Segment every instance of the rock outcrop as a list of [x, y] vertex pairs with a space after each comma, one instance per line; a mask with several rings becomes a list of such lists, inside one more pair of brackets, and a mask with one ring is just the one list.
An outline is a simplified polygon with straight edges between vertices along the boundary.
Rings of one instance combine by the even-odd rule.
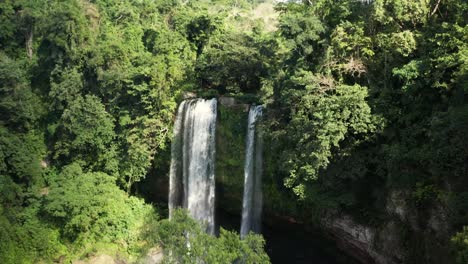
[[351, 216], [337, 213], [322, 218], [322, 227], [336, 243], [339, 248], [363, 263], [389, 264], [412, 263], [454, 263], [450, 256], [448, 247], [444, 241], [448, 241], [449, 233], [448, 214], [441, 203], [433, 203], [430, 207], [423, 210], [414, 206], [408, 202], [410, 193], [403, 191], [391, 191], [388, 195], [384, 220], [375, 226], [370, 226], [356, 222]]

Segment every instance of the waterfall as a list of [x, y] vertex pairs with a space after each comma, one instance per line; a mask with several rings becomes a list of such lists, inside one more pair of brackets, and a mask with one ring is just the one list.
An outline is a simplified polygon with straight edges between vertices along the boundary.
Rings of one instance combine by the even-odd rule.
[[178, 207], [182, 207], [187, 209], [191, 217], [207, 225], [207, 233], [214, 234], [215, 196], [215, 136], [217, 107], [217, 103], [216, 99], [207, 100], [203, 99], [193, 99], [181, 103], [179, 107], [174, 127], [174, 136], [171, 148], [171, 156], [169, 202], [169, 214], [171, 215], [174, 208]]
[[244, 169], [244, 185], [243, 204], [241, 228], [240, 234], [242, 238], [250, 231], [260, 233], [261, 229], [262, 197], [262, 168], [263, 156], [262, 158], [263, 141], [260, 133], [256, 133], [256, 122], [262, 115], [262, 106], [251, 106], [249, 112], [246, 145], [246, 155]]

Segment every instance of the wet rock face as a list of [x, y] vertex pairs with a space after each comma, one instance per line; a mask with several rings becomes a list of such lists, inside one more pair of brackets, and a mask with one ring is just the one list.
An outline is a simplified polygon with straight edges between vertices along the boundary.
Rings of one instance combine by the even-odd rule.
[[444, 239], [448, 239], [449, 237], [449, 221], [448, 216], [447, 207], [440, 203], [436, 203], [430, 210], [430, 216], [428, 220], [428, 227], [441, 238]]
[[250, 107], [250, 105], [249, 104], [238, 102], [240, 101], [233, 97], [222, 96], [218, 98], [218, 104], [222, 106], [230, 109], [234, 111], [248, 112]]
[[404, 255], [404, 250], [402, 247], [402, 242], [399, 236], [400, 232], [398, 223], [392, 221], [386, 224], [381, 228], [370, 227], [356, 223], [351, 217], [346, 215], [340, 217], [330, 218], [323, 221], [324, 228], [328, 231], [335, 240], [340, 248], [358, 260], [363, 263], [392, 264], [403, 263]]
[[421, 230], [418, 222], [418, 216], [415, 210], [411, 206], [408, 201], [409, 201], [408, 197], [412, 194], [408, 191], [396, 190], [391, 190], [387, 198], [386, 205], [386, 211], [389, 216], [395, 218], [404, 223], [406, 223], [414, 230]]
[[350, 216], [344, 216], [339, 218], [327, 218], [322, 221], [323, 226], [337, 243], [338, 247], [363, 263], [377, 263], [374, 258], [379, 255], [374, 251], [372, 247], [375, 235], [375, 230], [371, 228], [355, 223]]
[[218, 98], [219, 103], [223, 105], [223, 106], [230, 107], [234, 106], [236, 105], [236, 101], [235, 98], [231, 97], [223, 97], [225, 96]]
[[388, 195], [382, 222], [375, 226], [368, 226], [355, 222], [350, 215], [340, 215], [338, 212], [322, 220], [323, 228], [330, 234], [340, 248], [363, 263], [391, 264], [408, 263], [425, 263], [429, 264], [442, 263], [454, 263], [447, 242], [450, 238], [450, 226], [446, 206], [443, 201], [435, 201], [423, 208], [419, 208], [411, 202], [411, 191], [391, 190]]
[[401, 191], [391, 191], [387, 200], [386, 209], [388, 213], [393, 214], [394, 214], [400, 218], [400, 220], [405, 221], [406, 219], [408, 208], [407, 202], [406, 201], [406, 197], [409, 195], [405, 192]]
[[377, 255], [373, 255], [377, 263], [403, 263], [405, 259], [405, 253], [404, 242], [401, 234], [403, 233], [402, 228], [402, 224], [399, 220], [393, 221], [393, 220], [384, 224], [384, 226], [379, 230], [375, 240], [373, 244], [377, 252], [382, 253]]
[[195, 98], [197, 97], [197, 94], [192, 92], [185, 92], [183, 95], [183, 99], [185, 100]]

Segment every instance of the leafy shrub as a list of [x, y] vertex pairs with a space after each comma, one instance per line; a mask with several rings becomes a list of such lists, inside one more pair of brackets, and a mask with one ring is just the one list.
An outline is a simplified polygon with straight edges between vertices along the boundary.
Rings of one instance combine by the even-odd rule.
[[468, 263], [468, 226], [464, 226], [462, 231], [458, 232], [451, 240], [453, 246], [455, 250], [456, 256], [456, 262], [460, 264]]
[[15, 263], [35, 263], [38, 259], [52, 260], [67, 252], [66, 247], [61, 243], [59, 229], [53, 227], [39, 220], [34, 210], [25, 210], [20, 214], [13, 215], [1, 206], [0, 208], [0, 259], [4, 264]]
[[146, 221], [154, 220], [155, 213], [152, 207], [146, 204], [140, 199], [132, 197], [116, 186], [114, 178], [104, 173], [98, 172], [83, 173], [80, 166], [75, 163], [64, 168], [57, 179], [51, 183], [49, 194], [45, 198], [44, 212], [55, 221], [63, 231], [64, 238], [81, 246], [100, 241], [121, 244], [127, 251], [135, 251], [136, 242], [140, 239], [141, 230]]
[[225, 230], [221, 228], [219, 237], [215, 237], [205, 233], [200, 225], [194, 220], [189, 217], [185, 211], [181, 210], [174, 211], [171, 220], [162, 220], [157, 227], [157, 241], [161, 244], [165, 251], [166, 259], [166, 263], [233, 263], [237, 261], [244, 263], [269, 263], [269, 258], [264, 250], [265, 242], [261, 235], [249, 234], [242, 241], [237, 233]]

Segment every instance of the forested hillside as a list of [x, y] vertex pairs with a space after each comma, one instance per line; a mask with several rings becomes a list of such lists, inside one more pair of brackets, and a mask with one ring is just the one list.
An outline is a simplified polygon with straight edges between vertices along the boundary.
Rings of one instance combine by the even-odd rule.
[[[382, 0], [378, 1], [307, 1], [303, 4], [292, 4], [279, 6], [280, 15], [275, 48], [277, 61], [269, 67], [268, 77], [262, 83], [262, 100], [267, 103], [269, 116], [266, 128], [270, 135], [270, 153], [277, 153], [271, 157], [270, 172], [272, 178], [290, 188], [301, 202], [300, 214], [320, 220], [326, 214], [347, 214], [363, 225], [399, 233], [402, 256], [397, 256], [403, 263], [451, 263], [455, 254], [459, 263], [467, 262], [466, 247], [467, 202], [468, 126], [468, 108], [466, 96], [468, 91], [468, 4], [463, 1], [426, 1]], [[459, 252], [450, 249], [449, 239], [458, 232], [451, 240]], [[393, 247], [380, 249], [383, 252], [399, 251]]]
[[[172, 132], [177, 106], [188, 93], [207, 98], [229, 96], [244, 102], [264, 104], [265, 117], [261, 124], [265, 139], [264, 190], [266, 211], [293, 216], [308, 224], [320, 227], [328, 216], [347, 215], [358, 223], [378, 229], [391, 221], [399, 226], [399, 247], [405, 248], [398, 263], [439, 263], [440, 259], [462, 264], [468, 261], [468, 3], [463, 0], [315, 0], [282, 2], [254, 0], [123, 0], [2, 0], [0, 6], [0, 263], [66, 263], [101, 252], [119, 256], [126, 261], [135, 262], [144, 257], [150, 248], [162, 248], [182, 257], [180, 263], [201, 259], [207, 263], [231, 263], [241, 258], [247, 263], [268, 263], [263, 237], [253, 234], [242, 240], [233, 232], [222, 230], [219, 237], [211, 237], [181, 211], [169, 222], [164, 208], [144, 201], [152, 200], [137, 188], [144, 178], [168, 178]], [[405, 203], [404, 210], [389, 212], [390, 202], [396, 196]], [[432, 218], [435, 213], [440, 220], [434, 228]], [[193, 235], [187, 248], [187, 232]]]

